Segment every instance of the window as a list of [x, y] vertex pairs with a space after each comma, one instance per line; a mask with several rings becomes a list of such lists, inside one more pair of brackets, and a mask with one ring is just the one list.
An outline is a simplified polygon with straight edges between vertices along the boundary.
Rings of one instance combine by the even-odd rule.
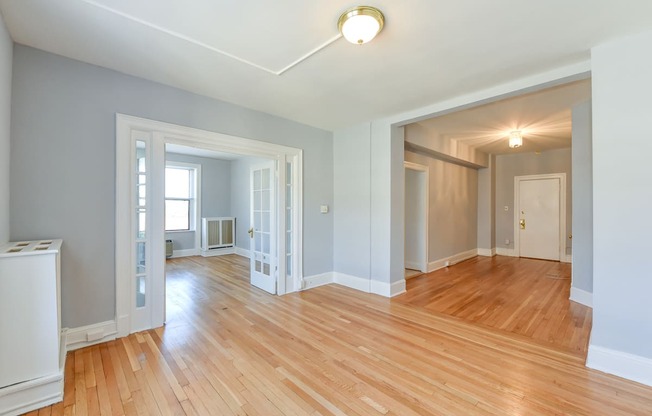
[[197, 205], [196, 199], [197, 187], [198, 165], [193, 165], [167, 162], [165, 172], [165, 231], [194, 231], [196, 227], [197, 217], [196, 209]]

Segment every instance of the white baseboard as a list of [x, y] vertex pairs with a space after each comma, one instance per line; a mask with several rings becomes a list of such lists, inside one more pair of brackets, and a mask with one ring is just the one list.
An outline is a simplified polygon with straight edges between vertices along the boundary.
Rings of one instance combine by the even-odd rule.
[[593, 294], [578, 288], [571, 287], [570, 294], [570, 300], [592, 308], [593, 306], [592, 302]]
[[250, 250], [249, 250], [235, 246], [235, 254], [243, 257], [250, 258]]
[[650, 386], [652, 386], [652, 359], [631, 354], [607, 348], [594, 345], [589, 345], [586, 366], [590, 368], [631, 380]]
[[234, 247], [225, 247], [223, 248], [219, 248], [208, 250], [202, 250], [200, 251], [200, 255], [204, 257], [208, 257], [224, 255], [231, 254], [235, 254], [236, 252]]
[[497, 247], [496, 250], [496, 254], [498, 255], [512, 257], [517, 257], [514, 249], [508, 248]]
[[405, 278], [392, 283], [382, 282], [372, 279], [364, 278], [337, 272], [332, 272], [333, 278], [332, 284], [334, 283], [367, 293], [371, 293], [386, 297], [393, 297], [401, 294], [406, 291]]
[[177, 258], [182, 257], [195, 256], [199, 255], [199, 250], [197, 249], [185, 249], [183, 250], [173, 250], [173, 254], [172, 254], [171, 258]]
[[464, 252], [460, 253], [441, 259], [428, 263], [428, 271], [429, 273], [439, 269], [453, 265], [460, 262], [474, 257], [478, 255], [478, 249], [474, 249]]
[[477, 250], [478, 252], [476, 253], [480, 256], [488, 257], [492, 257], [496, 255], [496, 248], [487, 249], [483, 248], [478, 248]]
[[370, 285], [371, 287], [370, 279], [364, 278], [359, 277], [338, 272], [333, 272], [333, 283], [335, 283], [354, 289], [368, 293], [370, 293]]
[[39, 378], [0, 389], [0, 415], [5, 416], [11, 416], [23, 414], [62, 401], [64, 384], [63, 375], [63, 368], [59, 373], [49, 376]]
[[66, 351], [70, 351], [108, 341], [116, 339], [117, 335], [117, 325], [115, 320], [113, 320], [76, 328], [64, 330]]
[[302, 290], [309, 289], [328, 284], [333, 283], [334, 279], [333, 272], [328, 272], [323, 274], [308, 276], [303, 278]]

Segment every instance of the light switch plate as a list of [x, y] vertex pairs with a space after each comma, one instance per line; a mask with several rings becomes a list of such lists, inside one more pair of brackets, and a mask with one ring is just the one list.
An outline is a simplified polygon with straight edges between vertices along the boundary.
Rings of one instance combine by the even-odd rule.
[[321, 205], [320, 207], [320, 211], [323, 215], [324, 214], [329, 212], [329, 206], [327, 205]]

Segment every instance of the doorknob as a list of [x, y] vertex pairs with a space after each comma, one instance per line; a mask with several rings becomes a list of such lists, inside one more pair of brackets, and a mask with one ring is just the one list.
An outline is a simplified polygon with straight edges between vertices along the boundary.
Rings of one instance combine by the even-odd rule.
[[519, 223], [520, 227], [520, 229], [524, 229], [526, 228], [525, 223], [525, 219], [520, 219]]
[[250, 236], [250, 238], [253, 238], [253, 227], [249, 229], [248, 232]]

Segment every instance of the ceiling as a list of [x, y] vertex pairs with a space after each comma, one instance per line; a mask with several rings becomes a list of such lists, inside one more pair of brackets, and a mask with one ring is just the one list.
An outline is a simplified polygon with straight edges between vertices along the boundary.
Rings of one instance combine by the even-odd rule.
[[[256, 0], [65, 0], [0, 0], [0, 9], [12, 38], [18, 43], [208, 96], [329, 130], [413, 109], [449, 98], [564, 65], [588, 60], [591, 47], [614, 38], [652, 28], [652, 0], [555, 0], [539, 1], [503, 0], [482, 1], [474, 0], [371, 0], [366, 4], [381, 8], [386, 18], [385, 29], [370, 43], [358, 47], [338, 38], [336, 23], [339, 16], [346, 8], [357, 5], [349, 0], [286, 0], [279, 2]], [[302, 62], [302, 57], [329, 43], [333, 42]]]
[[[571, 147], [571, 137], [572, 129], [571, 110], [573, 106], [591, 99], [591, 79], [580, 81], [488, 104], [415, 123], [428, 133], [429, 137], [436, 138], [451, 139], [468, 145], [486, 153], [497, 154], [506, 154], [542, 151]], [[520, 130], [523, 137], [523, 145], [516, 149], [509, 148], [507, 143], [510, 132]]]

